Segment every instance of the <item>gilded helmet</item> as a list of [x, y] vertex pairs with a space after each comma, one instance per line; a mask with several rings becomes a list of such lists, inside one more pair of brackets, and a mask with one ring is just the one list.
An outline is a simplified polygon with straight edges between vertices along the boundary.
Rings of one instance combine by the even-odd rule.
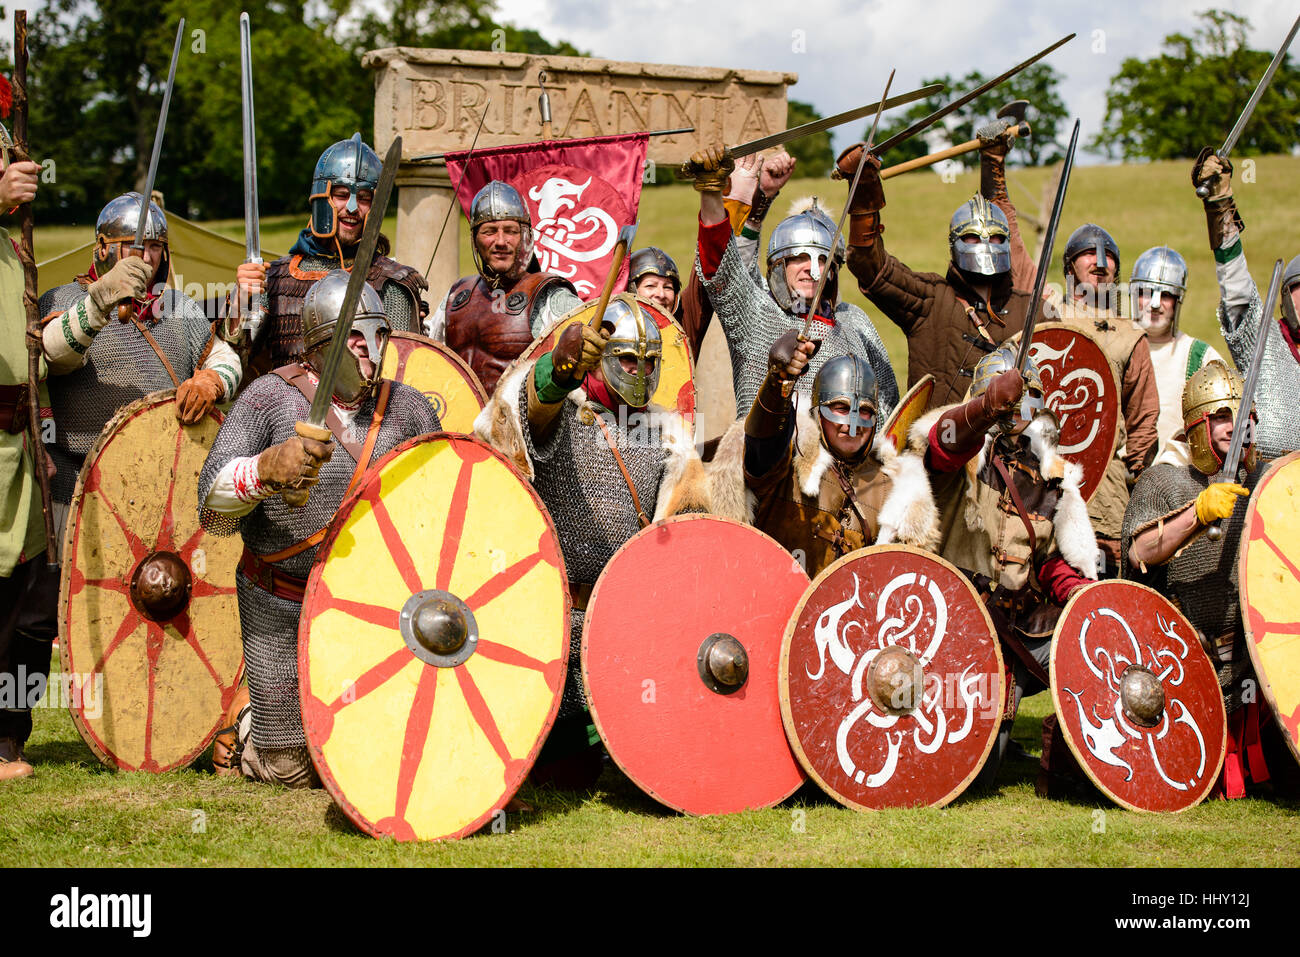
[[[661, 371], [662, 343], [660, 331], [651, 314], [639, 304], [634, 294], [625, 292], [611, 299], [606, 310], [602, 324], [613, 324], [613, 331], [601, 357], [601, 366], [606, 385], [630, 407], [639, 409], [648, 405], [657, 388]], [[635, 371], [626, 371], [621, 360], [626, 357], [636, 362]]]
[[[346, 402], [357, 402], [378, 382], [391, 329], [379, 295], [368, 283], [364, 283], [351, 326], [352, 331], [362, 333], [374, 372], [368, 377], [363, 375], [357, 358], [348, 351], [342, 359], [333, 388], [334, 395]], [[307, 291], [302, 308], [302, 330], [306, 360], [318, 371], [323, 357], [320, 353], [330, 341], [338, 322], [350, 274], [340, 269], [332, 271], [314, 283]]]
[[1243, 377], [1219, 360], [1213, 360], [1204, 365], [1188, 380], [1184, 388], [1182, 404], [1184, 427], [1183, 439], [1189, 445], [1193, 465], [1203, 474], [1214, 475], [1223, 467], [1223, 460], [1214, 449], [1210, 434], [1210, 418], [1217, 413], [1226, 412], [1235, 418], [1240, 410], [1244, 388]]
[[838, 270], [845, 258], [845, 245], [842, 237], [837, 234], [835, 221], [813, 200], [813, 206], [784, 218], [773, 230], [769, 241], [766, 275], [770, 292], [779, 306], [789, 312], [808, 305], [800, 298], [798, 304], [786, 281], [785, 265], [789, 260], [805, 254], [810, 256], [813, 281], [819, 280], [823, 268], [830, 270], [822, 295], [833, 303], [838, 302]]
[[[531, 216], [526, 202], [514, 187], [502, 181], [493, 180], [479, 190], [471, 201], [470, 216], [471, 250], [478, 272], [494, 288], [500, 283], [502, 275], [513, 274], [522, 266], [526, 268], [532, 260], [534, 239]], [[506, 274], [499, 275], [484, 262], [477, 241], [477, 232], [486, 222], [513, 221], [520, 225], [521, 236], [515, 262]]]
[[[981, 358], [974, 369], [969, 395], [972, 399], [983, 395], [993, 380], [1003, 373], [1016, 368], [1018, 345], [1012, 342], [1005, 342]], [[1031, 356], [1027, 357], [1025, 367], [1022, 371], [1027, 386], [1016, 416], [1007, 417], [999, 421], [999, 428], [1008, 432], [1013, 431], [1016, 425], [1016, 418], [1029, 422], [1045, 408], [1043, 383], [1035, 361]]]
[[330, 197], [335, 186], [346, 186], [350, 192], [346, 208], [347, 212], [356, 212], [358, 208], [358, 192], [367, 190], [374, 194], [382, 169], [382, 161], [375, 151], [362, 141], [361, 135], [358, 131], [350, 139], [337, 142], [328, 147], [321, 155], [314, 170], [310, 197], [311, 220], [310, 225], [312, 234], [319, 238], [331, 238], [337, 234], [338, 223]]
[[1186, 289], [1187, 267], [1185, 260], [1178, 252], [1166, 246], [1159, 246], [1146, 250], [1135, 261], [1130, 281], [1131, 300], [1134, 310], [1134, 319], [1145, 326], [1150, 324], [1137, 314], [1139, 296], [1148, 295], [1153, 299], [1167, 292], [1175, 296], [1176, 302], [1170, 328], [1172, 333], [1177, 334], [1179, 316]]
[[968, 273], [989, 276], [1007, 273], [1011, 270], [1009, 221], [1003, 211], [977, 192], [972, 198], [957, 208], [950, 220], [949, 241], [952, 262], [960, 269]]
[[[109, 202], [100, 213], [96, 225], [96, 245], [94, 256], [97, 274], [102, 276], [120, 260], [123, 246], [134, 243], [142, 205], [140, 192], [132, 191], [117, 197]], [[158, 275], [165, 277], [168, 272], [168, 227], [165, 215], [159, 206], [151, 201], [149, 205], [143, 239], [161, 241], [164, 245], [164, 256]]]
[[[859, 430], [871, 434], [875, 428], [878, 405], [878, 386], [874, 371], [866, 360], [855, 355], [842, 355], [829, 360], [822, 365], [814, 379], [811, 395], [820, 416], [828, 422], [849, 426], [851, 435], [857, 435]], [[847, 401], [850, 407], [847, 413], [837, 412], [830, 407], [835, 401]], [[870, 412], [863, 411], [863, 405], [870, 403]]]

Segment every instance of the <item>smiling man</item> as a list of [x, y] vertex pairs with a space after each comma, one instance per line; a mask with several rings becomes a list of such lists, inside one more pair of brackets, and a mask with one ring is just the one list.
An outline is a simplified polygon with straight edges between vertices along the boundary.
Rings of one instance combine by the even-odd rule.
[[[244, 263], [237, 271], [240, 294], [236, 309], [252, 295], [266, 291], [267, 324], [256, 344], [244, 344], [255, 376], [302, 357], [304, 351], [300, 316], [307, 289], [334, 269], [350, 269], [362, 236], [382, 166], [381, 158], [356, 133], [349, 139], [334, 143], [321, 154], [314, 171], [309, 199], [310, 219], [287, 256], [268, 264]], [[394, 330], [418, 332], [428, 307], [423, 298], [428, 282], [414, 269], [387, 257], [389, 242], [383, 235], [366, 281], [381, 297], [386, 315]]]
[[542, 272], [533, 252], [536, 236], [527, 204], [517, 190], [505, 182], [493, 180], [476, 193], [470, 208], [471, 246], [478, 274], [460, 278], [452, 287], [424, 328], [427, 335], [448, 345], [469, 364], [490, 396], [506, 368], [534, 339], [581, 302], [571, 282], [559, 276]]

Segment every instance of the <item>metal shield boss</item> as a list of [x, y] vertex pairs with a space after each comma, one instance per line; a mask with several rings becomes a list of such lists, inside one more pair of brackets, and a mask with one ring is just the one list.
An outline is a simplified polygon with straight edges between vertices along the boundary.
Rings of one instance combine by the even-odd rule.
[[213, 536], [200, 527], [197, 506], [198, 478], [222, 420], [215, 410], [191, 427], [178, 424], [173, 390], [166, 389], [124, 406], [107, 424], [85, 460], [72, 501], [65, 534], [59, 613], [61, 667], [70, 684], [70, 710], [80, 736], [103, 763], [122, 769], [161, 772], [188, 765], [203, 752], [217, 732], [242, 676], [243, 658], [235, 590], [235, 570], [243, 545], [238, 536]]
[[1172, 603], [1157, 592], [1138, 583], [1117, 580], [1095, 583], [1079, 591], [1067, 604], [1054, 633], [1050, 668], [1051, 690], [1059, 724], [1068, 746], [1090, 779], [1115, 802], [1133, 811], [1182, 811], [1200, 802], [1213, 786], [1223, 764], [1226, 746], [1226, 713], [1216, 675], [1192, 627]]
[[1300, 644], [1295, 639], [1300, 630], [1300, 533], [1296, 520], [1296, 502], [1300, 500], [1300, 452], [1294, 452], [1276, 461], [1256, 486], [1251, 497], [1238, 560], [1241, 613], [1246, 632], [1246, 643], [1260, 687], [1293, 756], [1300, 761]]
[[1036, 362], [1043, 385], [1045, 407], [1056, 415], [1060, 427], [1059, 452], [1064, 458], [1079, 465], [1084, 473], [1080, 490], [1085, 501], [1090, 500], [1100, 484], [1114, 453], [1121, 412], [1120, 393], [1110, 364], [1098, 343], [1086, 333], [1057, 323], [1039, 324], [1035, 331], [1029, 355]]
[[[651, 398], [652, 403], [681, 414], [690, 422], [694, 422], [696, 388], [693, 381], [694, 363], [683, 328], [658, 305], [639, 298], [638, 305], [654, 319], [662, 338], [662, 365], [658, 386]], [[593, 301], [576, 308], [545, 331], [522, 353], [519, 362], [537, 358], [553, 349], [562, 331], [571, 323], [580, 321], [590, 323], [595, 313], [597, 303]]]
[[472, 422], [487, 402], [486, 392], [473, 371], [458, 355], [444, 344], [416, 333], [393, 331], [390, 336], [380, 377], [405, 383], [425, 395], [438, 414], [444, 431], [468, 434], [472, 432]]
[[793, 793], [805, 778], [787, 743], [778, 706], [778, 663], [784, 626], [809, 581], [801, 566], [776, 541], [752, 527], [714, 516], [683, 514], [647, 527], [627, 541], [605, 567], [592, 593], [584, 622], [582, 657], [584, 684], [594, 722], [613, 760], [645, 792], [667, 806], [691, 814], [722, 814], [774, 805]]
[[319, 776], [342, 811], [365, 833], [405, 840], [457, 838], [477, 831], [505, 806], [525, 779], [556, 716], [565, 675], [570, 627], [565, 570], [553, 524], [534, 491], [497, 452], [471, 438], [440, 433], [409, 440], [371, 466], [361, 484], [344, 500], [309, 577], [299, 632], [300, 697], [306, 738]]
[[891, 414], [884, 427], [883, 434], [893, 441], [895, 449], [901, 451], [906, 447], [909, 432], [913, 424], [928, 410], [936, 382], [931, 374], [926, 374], [905, 395]]
[[780, 666], [781, 709], [787, 735], [801, 764], [826, 792], [844, 805], [860, 810], [948, 804], [970, 784], [989, 754], [1000, 724], [1003, 696], [1003, 662], [992, 624], [973, 587], [955, 567], [939, 557], [907, 545], [881, 545], [859, 550], [836, 561], [815, 578], [786, 627]]

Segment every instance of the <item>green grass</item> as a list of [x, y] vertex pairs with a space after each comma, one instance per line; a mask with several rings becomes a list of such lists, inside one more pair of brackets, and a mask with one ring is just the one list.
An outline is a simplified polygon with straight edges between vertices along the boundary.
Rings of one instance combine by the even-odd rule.
[[[836, 804], [809, 786], [780, 807], [717, 818], [692, 818], [672, 813], [646, 796], [611, 764], [592, 794], [525, 787], [520, 795], [538, 810], [507, 817], [504, 833], [483, 832], [458, 842], [407, 845], [368, 837], [353, 828], [324, 791], [297, 791], [212, 776], [206, 755], [193, 769], [158, 775], [114, 772], [103, 768], [79, 738], [65, 710], [36, 709], [36, 728], [27, 750], [37, 769], [36, 777], [0, 786], [0, 866], [499, 866], [827, 866], [1293, 866], [1300, 855], [1297, 804], [1259, 799], [1206, 803], [1178, 815], [1144, 815], [1126, 811], [1103, 799], [1038, 799], [1034, 793], [1035, 761], [1008, 761], [993, 794], [967, 794], [947, 808], [857, 813]], [[1017, 739], [1037, 753], [1041, 718], [1051, 709], [1045, 693], [1026, 700], [1015, 729]]]

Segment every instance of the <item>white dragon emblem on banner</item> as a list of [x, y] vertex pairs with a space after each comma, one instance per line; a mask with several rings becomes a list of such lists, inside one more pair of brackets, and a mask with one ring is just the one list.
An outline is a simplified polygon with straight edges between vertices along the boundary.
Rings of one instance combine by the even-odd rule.
[[[859, 577], [853, 574], [853, 593], [843, 601], [830, 607], [819, 616], [814, 628], [814, 639], [820, 659], [818, 673], [806, 672], [815, 681], [824, 675], [827, 654], [836, 670], [851, 678], [852, 711], [840, 721], [836, 737], [836, 751], [841, 770], [854, 781], [874, 789], [884, 785], [894, 776], [909, 730], [906, 726], [892, 730], [905, 718], [909, 719], [911, 747], [924, 754], [934, 754], [941, 746], [961, 741], [971, 733], [980, 698], [979, 688], [982, 678], [975, 664], [970, 664], [957, 681], [956, 701], [944, 701], [944, 681], [937, 673], [927, 673], [920, 705], [904, 714], [881, 714], [864, 687], [864, 679], [874, 658], [893, 644], [908, 649], [924, 669], [935, 658], [947, 634], [948, 605], [937, 583], [923, 573], [909, 572], [895, 576], [878, 595], [872, 627], [875, 631], [874, 646], [857, 657], [847, 641], [854, 628], [866, 638], [869, 623], [848, 615], [853, 609], [867, 610], [861, 601]], [[871, 772], [859, 767], [849, 751], [848, 738], [854, 727], [861, 721], [886, 731], [888, 752], [881, 767]], [[935, 624], [927, 639], [921, 626], [929, 616]]]
[[1066, 444], [1062, 442], [1058, 450], [1063, 456], [1072, 457], [1088, 448], [1098, 435], [1101, 423], [1096, 413], [1102, 409], [1106, 389], [1104, 379], [1090, 368], [1067, 368], [1074, 341], [1061, 350], [1052, 349], [1042, 342], [1036, 341], [1030, 345], [1030, 356], [1038, 366], [1045, 390], [1044, 405], [1057, 416], [1063, 440], [1067, 433], [1066, 424], [1071, 414], [1076, 413], [1085, 417], [1090, 427], [1084, 435]]
[[[1197, 723], [1181, 700], [1171, 695], [1169, 690], [1180, 687], [1185, 677], [1184, 664], [1190, 645], [1178, 634], [1176, 623], [1157, 614], [1157, 624], [1162, 633], [1177, 643], [1180, 649], [1177, 653], [1167, 648], [1157, 651], [1148, 644], [1145, 662], [1137, 638], [1126, 620], [1114, 609], [1103, 607], [1085, 621], [1079, 633], [1078, 641], [1084, 662], [1093, 676], [1104, 682], [1113, 694], [1112, 716], [1100, 717], [1092, 706], [1090, 717], [1081, 700], [1083, 692], [1066, 688], [1062, 689], [1074, 699], [1085, 745], [1091, 754], [1103, 763], [1126, 771], [1126, 782], [1133, 778], [1133, 767], [1115, 752], [1126, 740], [1145, 741], [1158, 774], [1174, 790], [1185, 791], [1197, 783], [1206, 771], [1207, 755], [1204, 737]], [[1124, 669], [1130, 666], [1146, 666], [1165, 687], [1166, 702], [1159, 723], [1149, 729], [1136, 725], [1124, 717], [1120, 683]], [[1199, 761], [1195, 775], [1185, 782], [1173, 780], [1163, 769], [1156, 748], [1178, 724], [1187, 726], [1195, 736], [1199, 749]], [[1089, 644], [1089, 628], [1101, 618], [1108, 618], [1118, 623], [1130, 647], [1110, 650], [1098, 643]], [[1170, 713], [1175, 707], [1179, 713], [1171, 720]]]
[[588, 279], [575, 279], [579, 271], [578, 263], [598, 261], [611, 253], [617, 241], [618, 227], [613, 218], [598, 204], [579, 208], [583, 193], [592, 182], [591, 178], [579, 185], [557, 175], [528, 190], [528, 197], [538, 204], [535, 225], [537, 236], [535, 250], [541, 270], [572, 280], [579, 295], [585, 298], [595, 292], [595, 284]]

